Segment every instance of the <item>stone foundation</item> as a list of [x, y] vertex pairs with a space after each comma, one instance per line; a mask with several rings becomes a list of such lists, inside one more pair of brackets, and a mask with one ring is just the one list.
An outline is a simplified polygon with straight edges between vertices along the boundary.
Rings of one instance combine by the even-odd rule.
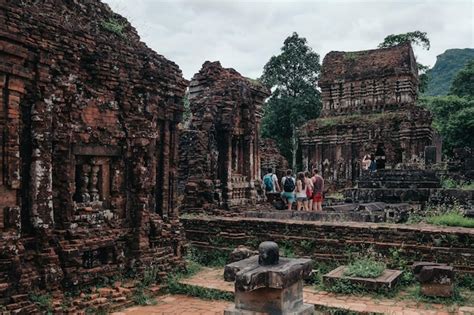
[[343, 262], [348, 259], [350, 252], [359, 252], [370, 247], [391, 259], [391, 251], [396, 251], [400, 258], [410, 263], [417, 261], [435, 261], [452, 265], [458, 271], [470, 273], [474, 273], [474, 251], [471, 245], [474, 241], [474, 229], [427, 226], [413, 226], [398, 224], [383, 224], [348, 222], [343, 223], [317, 222], [305, 222], [293, 220], [279, 220], [273, 219], [208, 217], [202, 218], [182, 219], [187, 238], [192, 245], [203, 251], [221, 251], [228, 252], [239, 245], [246, 245], [254, 249], [262, 241], [270, 239], [279, 243], [282, 248], [284, 244], [291, 246], [297, 256], [311, 257], [315, 262]]

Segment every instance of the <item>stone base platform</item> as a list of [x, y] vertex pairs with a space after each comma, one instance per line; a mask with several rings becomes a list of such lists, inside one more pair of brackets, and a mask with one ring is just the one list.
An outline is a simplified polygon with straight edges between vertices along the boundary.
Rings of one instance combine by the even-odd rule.
[[[344, 313], [359, 314], [389, 314], [414, 315], [418, 314], [427, 315], [453, 314], [462, 315], [474, 314], [474, 305], [468, 306], [458, 306], [429, 303], [424, 303], [412, 300], [400, 299], [379, 298], [375, 299], [369, 296], [351, 295], [337, 294], [324, 291], [319, 291], [309, 286], [303, 288], [303, 299], [305, 304], [310, 304], [314, 306], [315, 314], [329, 314], [328, 310], [338, 310]], [[180, 280], [180, 283], [189, 286], [193, 286], [218, 290], [225, 292], [234, 292], [234, 283], [223, 281], [223, 269], [203, 268], [200, 272], [189, 278]], [[117, 315], [131, 314], [136, 315], [146, 313], [125, 312]], [[231, 303], [228, 303], [226, 309], [231, 309]], [[216, 307], [213, 314], [219, 314]], [[210, 305], [216, 302], [206, 301]], [[178, 312], [173, 314], [180, 314]]]
[[299, 308], [292, 311], [293, 312], [277, 313], [265, 313], [236, 309], [234, 305], [230, 307], [224, 311], [224, 315], [264, 315], [268, 314], [275, 315], [310, 315], [314, 314], [314, 305], [310, 304], [302, 304]]

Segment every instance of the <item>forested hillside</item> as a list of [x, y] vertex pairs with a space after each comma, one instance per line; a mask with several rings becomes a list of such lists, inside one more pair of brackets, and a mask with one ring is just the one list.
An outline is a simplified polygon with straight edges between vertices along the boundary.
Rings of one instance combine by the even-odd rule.
[[448, 49], [442, 55], [437, 56], [437, 60], [433, 68], [427, 71], [427, 73], [430, 79], [424, 95], [431, 96], [447, 95], [451, 86], [453, 80], [456, 74], [466, 65], [469, 60], [474, 59], [474, 49], [470, 48], [463, 49]]

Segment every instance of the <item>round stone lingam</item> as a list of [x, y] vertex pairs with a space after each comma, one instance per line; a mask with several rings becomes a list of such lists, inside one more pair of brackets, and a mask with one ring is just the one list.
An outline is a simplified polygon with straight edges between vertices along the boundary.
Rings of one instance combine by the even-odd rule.
[[259, 255], [259, 265], [265, 266], [268, 265], [275, 265], [279, 263], [279, 249], [277, 243], [270, 241], [265, 241], [261, 243], [260, 244], [258, 249]]

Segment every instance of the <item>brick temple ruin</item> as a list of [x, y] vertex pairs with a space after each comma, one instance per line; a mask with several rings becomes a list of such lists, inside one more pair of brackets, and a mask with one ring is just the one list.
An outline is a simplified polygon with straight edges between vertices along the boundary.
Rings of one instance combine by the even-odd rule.
[[160, 277], [183, 264], [181, 249], [184, 242], [177, 216], [176, 195], [178, 124], [182, 115], [182, 102], [187, 83], [177, 65], [151, 50], [141, 42], [134, 28], [123, 18], [98, 1], [25, 0], [0, 2], [0, 145], [0, 222], [0, 305], [10, 305], [9, 310], [21, 309], [23, 295], [38, 289], [47, 289], [50, 293], [62, 287], [69, 288], [90, 284], [99, 277], [110, 277], [131, 269], [140, 270], [152, 266], [158, 269]]
[[303, 158], [303, 167], [308, 168], [316, 167], [322, 170], [322, 174], [334, 188], [350, 187], [360, 176], [362, 168], [361, 162], [365, 154], [372, 154], [385, 157], [386, 168], [397, 168], [416, 165], [423, 162], [425, 148], [433, 143], [433, 131], [431, 127], [431, 114], [426, 110], [416, 106], [419, 81], [416, 60], [409, 43], [387, 48], [354, 52], [330, 52], [324, 58], [319, 83], [322, 93], [323, 108], [320, 118], [307, 122], [299, 131], [299, 135]]
[[180, 177], [185, 183], [183, 211], [226, 209], [241, 205], [251, 205], [256, 203], [259, 197], [261, 175], [259, 145], [259, 130], [263, 101], [270, 95], [270, 91], [259, 83], [246, 78], [233, 69], [227, 69], [222, 67], [219, 62], [205, 62], [200, 70], [192, 79], [189, 90], [190, 111], [192, 116], [189, 128], [182, 133], [180, 144]]

